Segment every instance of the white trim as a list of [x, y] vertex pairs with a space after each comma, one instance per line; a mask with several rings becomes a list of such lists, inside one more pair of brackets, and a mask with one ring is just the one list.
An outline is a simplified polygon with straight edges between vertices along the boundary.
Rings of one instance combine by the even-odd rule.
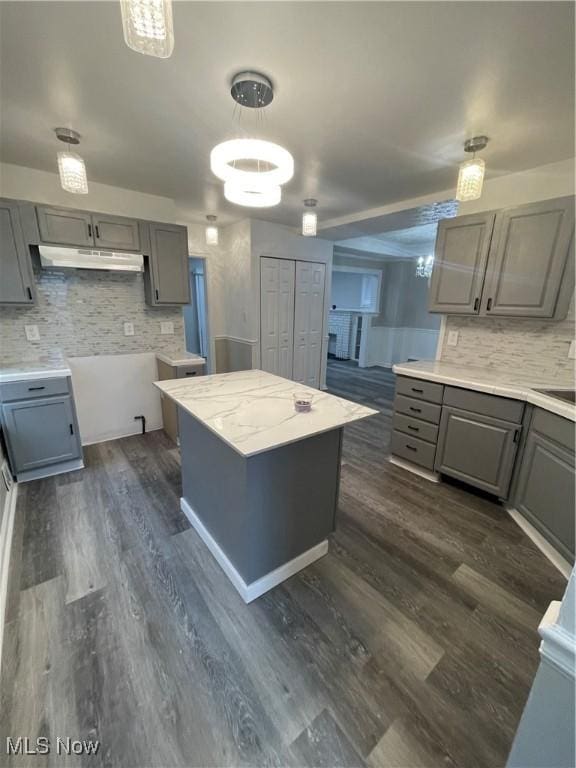
[[253, 582], [247, 584], [219, 545], [204, 525], [187, 501], [182, 496], [181, 501], [181, 508], [191, 524], [208, 548], [244, 601], [249, 603], [309, 565], [325, 555], [328, 550], [328, 540], [323, 541], [284, 564]]
[[389, 462], [418, 476], [431, 482], [436, 483], [440, 483], [440, 474], [419, 467], [407, 461], [401, 459], [392, 455], [387, 458]]
[[219, 340], [224, 339], [252, 345], [259, 344], [259, 340], [249, 339], [242, 338], [228, 335], [215, 335], [213, 340]]
[[8, 582], [10, 558], [15, 516], [18, 487], [17, 482], [12, 484], [6, 495], [2, 519], [2, 525], [0, 531], [0, 646], [0, 670], [1, 672], [3, 641], [5, 626], [5, 617], [7, 606]]
[[[116, 432], [101, 433], [94, 438], [87, 442], [82, 443], [83, 447], [91, 445], [95, 445], [101, 443], [132, 436], [139, 434], [142, 434], [142, 430], [141, 426], [137, 426], [134, 431], [125, 432], [120, 434]], [[149, 428], [147, 424], [146, 433], [158, 431], [163, 429], [163, 424]]]
[[438, 335], [436, 351], [435, 356], [435, 360], [440, 360], [442, 356], [442, 352], [445, 334], [446, 332], [447, 319], [446, 315], [441, 315], [441, 323]]
[[560, 601], [552, 601], [540, 623], [538, 631], [542, 639], [540, 650], [540, 655], [573, 682], [575, 678], [576, 660], [576, 648], [573, 637], [558, 623], [558, 619], [561, 605]]
[[513, 508], [506, 509], [507, 511], [516, 524], [520, 527], [539, 549], [548, 559], [562, 574], [567, 579], [570, 577], [573, 567], [539, 532], [520, 512]]

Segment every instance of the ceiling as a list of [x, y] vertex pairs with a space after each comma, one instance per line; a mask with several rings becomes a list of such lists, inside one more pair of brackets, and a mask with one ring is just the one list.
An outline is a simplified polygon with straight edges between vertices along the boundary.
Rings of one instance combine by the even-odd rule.
[[390, 231], [379, 234], [348, 239], [335, 242], [338, 249], [352, 250], [382, 257], [392, 257], [411, 258], [433, 254], [436, 238], [437, 222], [430, 223], [405, 229]]
[[[249, 131], [287, 146], [294, 156], [297, 170], [278, 207], [256, 212], [257, 217], [297, 226], [304, 197], [318, 197], [320, 218], [327, 220], [453, 187], [465, 137], [484, 132], [491, 140], [484, 154], [490, 175], [512, 172], [574, 156], [574, 6], [566, 2], [308, 2], [178, 2], [174, 3], [175, 47], [172, 58], [161, 60], [134, 53], [123, 43], [119, 2], [1, 2], [1, 159], [7, 162], [55, 172], [57, 143], [52, 129], [60, 124], [78, 130], [83, 136], [81, 148], [91, 180], [173, 198], [191, 219], [215, 212], [225, 220], [245, 216], [249, 211], [224, 202], [221, 183], [210, 173], [208, 158], [213, 144]], [[271, 76], [277, 95], [257, 125], [254, 114], [244, 114], [241, 126], [234, 119], [229, 84], [232, 75], [247, 67]]]

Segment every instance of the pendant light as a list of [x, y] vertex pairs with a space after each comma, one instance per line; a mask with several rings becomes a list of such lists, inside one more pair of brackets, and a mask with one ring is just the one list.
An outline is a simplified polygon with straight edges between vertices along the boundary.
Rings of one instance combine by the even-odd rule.
[[[220, 143], [212, 149], [210, 156], [210, 167], [215, 176], [224, 181], [224, 194], [227, 200], [238, 205], [263, 208], [277, 205], [281, 200], [281, 186], [290, 180], [294, 173], [294, 161], [292, 155], [284, 148], [274, 142], [253, 138], [237, 138]], [[235, 102], [242, 108], [261, 110], [273, 101], [274, 94], [271, 81], [259, 73], [248, 71], [239, 73], [232, 79], [231, 94]]]
[[214, 246], [218, 245], [219, 241], [219, 233], [218, 228], [215, 224], [218, 216], [212, 215], [207, 215], [206, 218], [208, 223], [205, 229], [205, 234], [206, 244], [210, 246]]
[[430, 278], [432, 273], [434, 261], [434, 256], [430, 255], [427, 257], [420, 256], [417, 260], [416, 267], [416, 276], [424, 278]]
[[126, 44], [133, 50], [140, 53], [161, 58], [169, 58], [173, 52], [174, 40], [172, 5], [172, 0], [121, 0], [121, 9], [124, 37]]
[[[302, 216], [302, 235], [306, 237], [313, 237], [317, 235], [317, 212], [312, 210], [306, 210]], [[315, 208], [317, 204], [317, 199], [309, 198], [303, 201], [306, 208]]]
[[475, 153], [484, 149], [488, 142], [487, 136], [478, 136], [467, 140], [464, 145], [464, 152], [473, 153], [472, 159], [465, 162], [460, 165], [456, 194], [456, 200], [463, 202], [479, 199], [481, 196], [485, 171], [485, 164], [484, 160], [475, 158]]
[[[84, 160], [76, 153], [69, 150], [67, 151], [61, 151], [57, 153], [57, 159], [61, 186], [66, 191], [75, 194], [88, 194], [88, 186], [86, 170]], [[80, 134], [70, 129], [61, 127], [55, 129], [56, 136], [61, 141], [69, 145], [78, 145], [80, 142]]]

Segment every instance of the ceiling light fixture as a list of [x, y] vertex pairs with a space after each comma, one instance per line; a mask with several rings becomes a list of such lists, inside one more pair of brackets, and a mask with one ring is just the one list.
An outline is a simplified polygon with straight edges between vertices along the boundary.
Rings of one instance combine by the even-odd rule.
[[[317, 212], [310, 210], [303, 212], [302, 219], [302, 235], [306, 237], [313, 237], [317, 235]], [[309, 198], [303, 201], [306, 208], [314, 208], [317, 204], [317, 199]]]
[[434, 260], [434, 255], [430, 255], [427, 257], [420, 256], [417, 260], [416, 267], [416, 277], [428, 278], [431, 276], [433, 268]]
[[[210, 156], [210, 167], [215, 176], [225, 182], [224, 193], [227, 200], [236, 204], [251, 207], [268, 207], [279, 204], [281, 198], [281, 185], [289, 181], [294, 175], [294, 161], [292, 155], [285, 149], [279, 145], [269, 141], [253, 138], [237, 138], [220, 143], [212, 149]], [[232, 79], [231, 94], [235, 102], [242, 107], [261, 110], [272, 102], [274, 94], [271, 81], [263, 75], [249, 71], [239, 73]]]
[[228, 201], [241, 206], [264, 208], [274, 206], [280, 203], [281, 199], [281, 186], [267, 183], [258, 184], [253, 182], [249, 185], [232, 180], [227, 180], [224, 185], [224, 193], [225, 197]]
[[481, 198], [485, 168], [485, 164], [484, 160], [475, 158], [475, 153], [484, 149], [488, 142], [487, 136], [478, 136], [467, 140], [464, 145], [464, 152], [473, 153], [472, 159], [465, 162], [460, 165], [456, 192], [456, 200], [462, 202], [475, 200]]
[[212, 246], [218, 245], [219, 241], [219, 233], [218, 228], [215, 224], [218, 216], [212, 215], [207, 215], [206, 217], [208, 224], [205, 229], [205, 234], [206, 244]]
[[172, 5], [172, 0], [121, 0], [121, 11], [125, 43], [133, 50], [140, 53], [161, 58], [169, 58], [173, 52], [174, 40]]
[[[75, 194], [88, 194], [88, 184], [85, 163], [81, 156], [74, 152], [70, 151], [61, 151], [57, 153], [57, 158], [60, 180], [62, 188], [66, 191]], [[80, 142], [80, 134], [68, 128], [59, 127], [55, 129], [56, 136], [61, 141], [69, 145], [78, 145]]]

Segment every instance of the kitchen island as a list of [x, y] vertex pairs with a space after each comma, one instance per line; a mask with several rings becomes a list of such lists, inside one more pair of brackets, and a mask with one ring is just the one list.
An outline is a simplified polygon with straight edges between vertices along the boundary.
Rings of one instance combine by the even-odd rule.
[[[250, 602], [325, 554], [328, 548], [327, 536], [334, 530], [338, 493], [342, 434], [344, 425], [372, 415], [377, 411], [259, 370], [250, 370], [186, 380], [159, 381], [155, 385], [178, 405], [183, 492], [180, 506], [245, 601]], [[294, 393], [314, 395], [310, 412], [295, 412]]]

